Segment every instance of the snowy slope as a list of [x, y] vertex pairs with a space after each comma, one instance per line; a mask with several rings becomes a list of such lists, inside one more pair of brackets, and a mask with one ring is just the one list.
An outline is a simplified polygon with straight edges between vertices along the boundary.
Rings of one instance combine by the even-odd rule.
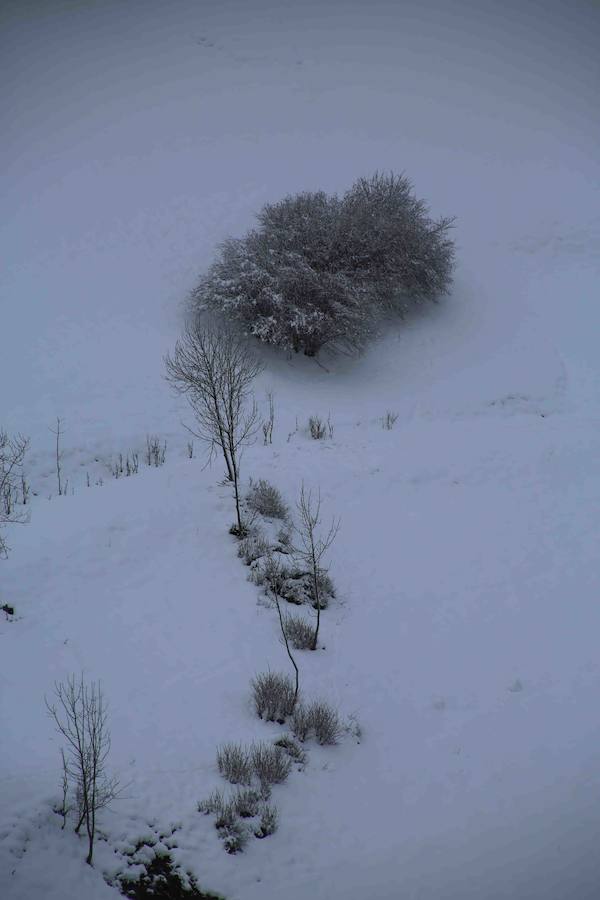
[[[16, 621], [0, 621], [0, 896], [16, 900], [117, 897], [101, 878], [124, 862], [120, 851], [143, 834], [176, 828], [174, 855], [208, 887], [236, 900], [288, 897], [587, 900], [600, 892], [596, 842], [600, 824], [598, 540], [600, 533], [600, 364], [597, 353], [599, 248], [595, 35], [600, 21], [592, 5], [535, 7], [413, 4], [197, 4], [7, 3], [2, 28], [11, 97], [5, 140], [2, 303], [1, 423], [32, 435], [29, 471], [36, 496], [29, 526], [11, 530], [0, 595], [18, 609]], [[185, 409], [168, 394], [160, 360], [180, 329], [180, 301], [224, 234], [243, 232], [260, 203], [301, 188], [344, 189], [358, 174], [378, 168], [405, 169], [439, 213], [458, 214], [459, 271], [449, 301], [388, 334], [360, 360], [324, 359], [327, 371], [306, 360], [267, 353], [256, 399], [273, 389], [277, 415], [273, 447], [257, 444], [244, 456], [245, 475], [272, 479], [292, 504], [302, 480], [322, 488], [325, 515], [341, 515], [342, 527], [331, 556], [338, 600], [324, 615], [323, 652], [301, 655], [303, 685], [361, 721], [364, 739], [310, 750], [308, 766], [273, 792], [282, 817], [278, 833], [230, 858], [195, 803], [220, 784], [213, 753], [223, 740], [261, 739], [282, 730], [256, 720], [248, 702], [248, 681], [257, 671], [286, 669], [273, 611], [261, 604], [227, 532], [233, 510], [220, 468], [185, 458]], [[59, 744], [42, 704], [54, 681], [81, 670], [102, 681], [111, 708], [112, 762], [128, 789], [103, 817], [95, 871], [85, 866], [82, 847], [51, 811], [59, 790]], [[111, 455], [142, 447], [149, 431], [168, 439], [167, 465], [116, 482], [106, 474]], [[49, 427], [58, 414], [66, 421], [64, 469], [75, 494], [56, 498]], [[331, 415], [333, 439], [314, 443], [302, 429], [311, 414]], [[380, 428], [387, 409], [400, 413], [392, 432]], [[86, 472], [105, 484], [86, 488]]]

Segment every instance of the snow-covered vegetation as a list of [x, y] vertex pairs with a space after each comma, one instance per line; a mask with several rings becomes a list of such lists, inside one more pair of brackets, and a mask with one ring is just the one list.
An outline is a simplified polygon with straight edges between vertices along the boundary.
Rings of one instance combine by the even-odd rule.
[[[0, 408], [0, 593], [0, 897], [4, 900], [96, 900], [143, 896], [161, 882], [171, 897], [223, 895], [227, 900], [413, 898], [425, 900], [590, 900], [597, 896], [600, 765], [598, 550], [600, 545], [599, 164], [597, 41], [600, 19], [595, 4], [388, 3], [182, 2], [15, 2], [0, 9], [8, 116], [3, 129]], [[277, 210], [283, 196], [338, 197], [373, 171], [406, 173], [433, 220], [455, 214], [456, 267], [451, 291], [441, 304], [421, 304], [402, 320], [392, 314], [361, 356], [292, 354], [256, 341], [241, 342], [254, 362], [249, 381], [215, 382], [239, 407], [223, 409], [225, 443], [207, 464], [221, 413], [166, 377], [164, 358], [185, 363], [187, 300], [229, 236], [246, 235], [258, 209]], [[100, 708], [104, 734], [100, 791], [93, 800], [92, 742], [70, 751], [62, 698], [95, 699], [86, 740], [95, 736]]]
[[361, 350], [375, 333], [383, 312], [393, 310], [405, 313], [426, 299], [435, 300], [450, 290], [455, 248], [449, 233], [453, 223], [450, 218], [430, 219], [426, 204], [417, 198], [407, 177], [377, 172], [370, 177], [361, 177], [341, 198], [320, 192], [304, 192], [264, 206], [257, 217], [259, 223], [245, 237], [223, 241], [218, 257], [192, 293], [192, 308], [198, 315], [209, 309], [243, 325], [247, 333], [269, 344], [314, 356], [324, 347]]

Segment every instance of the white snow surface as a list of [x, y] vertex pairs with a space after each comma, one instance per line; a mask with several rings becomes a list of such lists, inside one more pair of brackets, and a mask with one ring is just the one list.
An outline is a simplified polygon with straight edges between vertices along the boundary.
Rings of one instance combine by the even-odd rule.
[[[598, 80], [600, 12], [594, 3], [190, 2], [9, 2], [0, 13], [3, 67], [0, 425], [30, 435], [31, 521], [6, 533], [12, 554], [1, 565], [0, 601], [15, 605], [16, 617], [0, 619], [0, 898], [9, 900], [95, 900], [119, 896], [104, 880], [126, 866], [124, 851], [142, 837], [161, 834], [179, 864], [229, 900], [396, 900], [589, 900], [600, 896], [600, 657], [600, 390]], [[244, 478], [269, 478], [292, 506], [302, 482], [321, 489], [325, 519], [340, 515], [342, 528], [330, 554], [337, 598], [323, 614], [321, 651], [299, 653], [303, 694], [324, 697], [363, 726], [360, 743], [348, 734], [334, 747], [308, 746], [308, 764], [272, 792], [280, 813], [279, 831], [235, 856], [226, 855], [210, 818], [197, 813], [197, 801], [222, 784], [214, 751], [224, 741], [269, 739], [285, 729], [258, 721], [249, 702], [249, 681], [258, 671], [287, 671], [275, 614], [247, 578], [229, 530], [234, 507], [219, 464], [186, 458], [188, 412], [164, 384], [162, 359], [181, 327], [182, 301], [223, 237], [242, 234], [262, 203], [302, 189], [340, 190], [376, 169], [405, 171], [435, 213], [457, 215], [458, 269], [452, 296], [408, 322], [394, 325], [361, 359], [323, 358], [323, 365], [266, 351], [256, 399], [266, 411], [265, 391], [276, 394], [274, 445], [255, 444], [243, 457]], [[85, 865], [85, 847], [52, 810], [60, 795], [60, 742], [43, 704], [55, 681], [80, 672], [101, 682], [110, 705], [111, 765], [127, 789], [102, 815], [94, 869]], [[167, 440], [167, 465], [115, 481], [107, 470], [118, 453], [142, 449], [148, 432]], [[50, 430], [61, 416], [67, 496], [57, 497]], [[333, 437], [313, 442], [304, 428], [311, 413], [332, 419]], [[399, 413], [392, 431], [380, 426], [387, 409]]]

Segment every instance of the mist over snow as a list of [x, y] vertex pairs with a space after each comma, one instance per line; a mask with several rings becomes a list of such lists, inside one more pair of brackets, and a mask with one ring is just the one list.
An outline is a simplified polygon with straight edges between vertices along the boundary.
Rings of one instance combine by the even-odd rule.
[[[600, 895], [600, 658], [600, 310], [600, 10], [595, 2], [370, 2], [7, 0], [0, 7], [1, 113], [0, 427], [32, 438], [25, 471], [31, 484], [30, 524], [8, 528], [9, 559], [0, 561], [0, 603], [15, 605], [15, 617], [0, 615], [0, 897], [4, 900], [96, 900], [120, 895], [104, 881], [126, 867], [128, 848], [149, 835], [171, 849], [176, 862], [229, 899], [592, 900]], [[335, 748], [310, 744], [306, 766], [272, 791], [281, 816], [278, 832], [229, 857], [196, 802], [221, 785], [214, 749], [225, 741], [269, 740], [283, 729], [256, 719], [248, 698], [252, 675], [288, 669], [275, 614], [249, 580], [229, 533], [234, 507], [218, 461], [205, 469], [200, 447], [187, 459], [189, 412], [165, 382], [163, 358], [181, 332], [185, 299], [225, 236], [242, 236], [263, 204], [300, 191], [344, 192], [357, 177], [379, 170], [406, 173], [435, 216], [456, 215], [457, 267], [452, 295], [404, 322], [394, 322], [360, 359], [323, 355], [322, 363], [257, 347], [265, 366], [254, 391], [262, 411], [270, 389], [277, 405], [273, 445], [257, 442], [243, 455], [243, 480], [269, 478], [293, 509], [302, 481], [321, 490], [325, 520], [342, 519], [330, 562], [337, 597], [323, 614], [323, 652], [299, 654], [304, 693], [324, 697], [363, 726], [360, 744], [347, 734]], [[80, 671], [101, 682], [110, 705], [111, 765], [128, 787], [123, 797], [102, 815], [95, 868], [86, 867], [83, 845], [52, 811], [60, 792], [60, 743], [43, 705], [55, 682]], [[148, 433], [167, 441], [166, 464], [117, 481], [109, 472], [119, 453], [143, 452]], [[61, 417], [67, 496], [57, 497], [52, 429]], [[304, 426], [315, 413], [333, 423], [324, 441], [311, 441]], [[399, 415], [391, 431], [380, 424], [388, 409]]]

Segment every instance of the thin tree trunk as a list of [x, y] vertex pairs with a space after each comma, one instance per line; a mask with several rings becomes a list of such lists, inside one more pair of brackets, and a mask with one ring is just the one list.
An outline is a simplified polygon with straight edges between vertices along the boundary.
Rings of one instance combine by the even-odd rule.
[[290, 649], [288, 640], [284, 625], [277, 593], [273, 592], [274, 597], [277, 609], [282, 633], [287, 653], [295, 671], [295, 688], [292, 712], [293, 712], [297, 702], [299, 691], [299, 670]]
[[315, 599], [317, 611], [317, 619], [316, 626], [311, 647], [313, 651], [317, 649], [317, 644], [320, 625], [320, 615], [321, 609], [318, 579], [318, 568], [313, 560], [313, 578]]

